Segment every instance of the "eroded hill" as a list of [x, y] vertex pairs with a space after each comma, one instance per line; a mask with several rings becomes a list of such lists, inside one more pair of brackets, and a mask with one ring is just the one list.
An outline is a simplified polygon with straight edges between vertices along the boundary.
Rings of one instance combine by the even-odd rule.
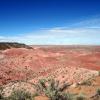
[[[10, 84], [13, 82], [21, 81], [25, 81], [33, 83], [37, 83], [39, 79], [46, 78], [52, 78], [56, 80], [59, 80], [60, 83], [69, 82], [67, 83], [74, 84], [81, 83], [82, 81], [87, 80], [94, 77], [98, 76], [98, 72], [100, 69], [100, 46], [32, 46], [32, 49], [22, 48], [12, 48], [0, 51], [0, 85], [6, 85], [10, 88], [9, 84]], [[77, 93], [77, 89], [79, 88], [75, 88]], [[98, 84], [98, 88], [100, 85], [100, 84]], [[25, 83], [26, 84], [26, 88], [27, 88], [27, 84]], [[18, 87], [21, 86], [20, 84]], [[83, 88], [82, 85], [81, 88]], [[90, 89], [92, 87], [91, 85]], [[80, 90], [79, 93], [81, 90], [80, 88]], [[22, 85], [23, 87], [23, 84]], [[74, 93], [74, 90], [73, 91]]]
[[31, 47], [27, 45], [19, 43], [13, 42], [0, 42], [0, 50], [3, 50], [13, 48], [24, 48], [31, 49]]

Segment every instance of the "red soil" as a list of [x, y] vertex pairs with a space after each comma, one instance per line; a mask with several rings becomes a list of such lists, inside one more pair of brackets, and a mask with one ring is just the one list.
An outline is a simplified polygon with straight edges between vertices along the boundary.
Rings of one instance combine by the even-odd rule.
[[[0, 84], [6, 84], [12, 81], [17, 80], [27, 80], [25, 79], [34, 80], [32, 79], [36, 80], [42, 77], [51, 76], [52, 76], [58, 79], [62, 79], [59, 77], [65, 77], [64, 80], [76, 82], [76, 81], [78, 78], [73, 77], [78, 75], [74, 73], [82, 74], [82, 71], [85, 72], [81, 75], [83, 75], [78, 81], [85, 78], [88, 74], [84, 75], [84, 73], [90, 73], [91, 74], [95, 73], [91, 70], [100, 70], [100, 49], [99, 45], [98, 47], [72, 47], [62, 46], [44, 47], [33, 46], [33, 49], [18, 48], [16, 49], [14, 48], [6, 50], [0, 52]], [[66, 68], [66, 72], [64, 75], [64, 71]], [[71, 73], [73, 74], [70, 74]]]

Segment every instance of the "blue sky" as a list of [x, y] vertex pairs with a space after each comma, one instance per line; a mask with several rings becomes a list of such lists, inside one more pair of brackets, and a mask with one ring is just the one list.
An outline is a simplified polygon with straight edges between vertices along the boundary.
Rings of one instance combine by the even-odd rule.
[[100, 45], [100, 0], [0, 0], [0, 41], [19, 42], [25, 43], [28, 44], [74, 44], [93, 44]]

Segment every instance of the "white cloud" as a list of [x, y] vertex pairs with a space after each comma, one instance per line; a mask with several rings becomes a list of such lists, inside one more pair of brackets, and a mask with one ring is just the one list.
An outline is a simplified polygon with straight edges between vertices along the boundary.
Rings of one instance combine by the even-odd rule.
[[89, 44], [97, 42], [95, 40], [97, 39], [98, 42], [96, 43], [99, 43], [100, 35], [100, 29], [90, 29], [86, 28], [82, 29], [84, 28], [80, 29], [82, 28], [68, 29], [54, 29], [53, 27], [53, 31], [51, 31], [52, 29], [47, 30], [43, 30], [41, 34], [41, 32], [40, 30], [38, 34], [32, 33], [29, 34], [28, 32], [28, 34], [14, 37], [5, 37], [0, 36], [1, 37], [3, 38], [1, 39], [0, 40], [1, 41], [7, 41], [11, 42], [15, 41], [16, 42], [20, 42], [30, 44], [34, 43], [32, 44], [61, 44], [59, 43], [66, 44], [73, 44], [86, 43], [86, 41], [90, 40], [91, 43]]
[[49, 29], [42, 28], [42, 29], [37, 31], [37, 32], [28, 33], [19, 35], [20, 36], [7, 36], [9, 37], [0, 36], [0, 41], [5, 41], [14, 42], [12, 41], [16, 42], [20, 42], [28, 44], [100, 44], [100, 20], [98, 19], [92, 19], [88, 20], [82, 21], [72, 25], [72, 26], [68, 28], [69, 27], [61, 27], [47, 28]]
[[89, 19], [83, 20], [79, 22], [72, 24], [71, 27], [75, 27], [88, 28], [100, 28], [100, 16], [99, 16], [95, 18], [91, 18]]

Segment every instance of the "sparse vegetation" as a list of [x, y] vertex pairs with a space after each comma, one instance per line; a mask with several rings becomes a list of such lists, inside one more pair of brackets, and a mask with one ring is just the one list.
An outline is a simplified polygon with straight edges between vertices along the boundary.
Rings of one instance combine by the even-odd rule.
[[6, 97], [4, 97], [3, 92], [2, 94], [3, 89], [4, 88], [0, 87], [0, 100], [34, 100], [34, 96], [35, 97], [39, 95], [36, 93], [32, 94], [25, 90], [20, 89], [22, 90], [14, 90], [11, 94], [10, 96]]
[[54, 79], [47, 80], [43, 79], [41, 80], [40, 80], [38, 84], [35, 86], [38, 93], [41, 95], [43, 94], [50, 98], [52, 100], [72, 100], [72, 96], [70, 93], [66, 93], [62, 92], [69, 86], [69, 84], [65, 84], [61, 85], [60, 86], [59, 81], [55, 81]]
[[89, 80], [85, 80], [79, 85], [86, 85], [90, 86], [92, 84], [90, 80], [88, 79]]
[[87, 100], [85, 95], [81, 94], [80, 94], [76, 96], [75, 99], [76, 100]]
[[97, 95], [99, 95], [100, 97], [100, 88], [98, 88], [97, 91]]
[[[86, 97], [88, 96], [80, 93], [81, 94], [71, 94], [73, 93], [66, 91], [68, 92], [64, 92], [64, 90], [65, 90], [71, 85], [69, 84], [60, 84], [60, 82], [53, 79], [40, 79], [38, 83], [39, 84], [31, 84], [35, 87], [36, 91], [34, 94], [32, 94], [25, 90], [24, 89], [16, 90], [13, 91], [10, 96], [6, 97], [5, 98], [3, 94], [2, 90], [3, 92], [3, 87], [0, 87], [0, 100], [34, 100], [34, 97], [39, 96], [45, 96], [49, 98], [51, 100], [89, 100], [87, 99], [92, 100], [100, 100], [100, 88], [97, 89], [95, 94], [93, 96], [89, 97]], [[84, 85], [88, 85], [90, 84], [86, 84], [89, 82], [84, 82]]]
[[100, 76], [100, 71], [98, 71], [98, 76]]
[[3, 87], [1, 85], [0, 87], [0, 100], [3, 100], [4, 98], [2, 91], [3, 91]]
[[23, 90], [15, 90], [17, 91], [13, 91], [11, 95], [6, 99], [8, 100], [32, 100], [32, 95], [30, 93]]

